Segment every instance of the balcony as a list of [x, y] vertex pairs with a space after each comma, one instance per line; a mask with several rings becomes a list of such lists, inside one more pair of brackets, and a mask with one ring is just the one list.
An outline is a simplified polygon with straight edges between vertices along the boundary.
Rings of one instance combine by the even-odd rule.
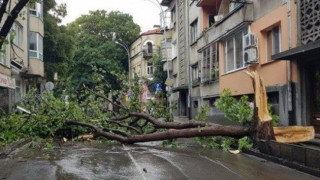
[[207, 34], [208, 42], [211, 42], [242, 26], [252, 22], [254, 20], [253, 11], [253, 4], [251, 3], [246, 3], [240, 5], [227, 14], [218, 21], [210, 28], [206, 34]]
[[148, 59], [152, 57], [153, 55], [154, 54], [147, 51], [148, 50], [143, 50], [143, 58]]
[[43, 61], [39, 60], [41, 59], [30, 58], [29, 71], [28, 69], [27, 76], [40, 77], [44, 77], [44, 65]]
[[169, 62], [165, 62], [163, 65], [163, 71], [168, 71], [168, 70], [172, 72], [173, 70], [173, 65], [172, 61], [167, 61]]

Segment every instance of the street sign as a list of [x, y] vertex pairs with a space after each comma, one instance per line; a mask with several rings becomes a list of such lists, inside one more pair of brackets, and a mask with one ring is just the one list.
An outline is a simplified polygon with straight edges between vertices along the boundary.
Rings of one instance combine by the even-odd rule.
[[47, 82], [45, 85], [45, 89], [49, 91], [52, 91], [54, 88], [54, 84], [51, 82]]
[[173, 84], [173, 79], [171, 78], [167, 78], [165, 82], [166, 85], [168, 86], [172, 86]]
[[155, 93], [156, 92], [160, 90], [162, 90], [162, 84], [160, 83], [156, 83], [154, 86]]

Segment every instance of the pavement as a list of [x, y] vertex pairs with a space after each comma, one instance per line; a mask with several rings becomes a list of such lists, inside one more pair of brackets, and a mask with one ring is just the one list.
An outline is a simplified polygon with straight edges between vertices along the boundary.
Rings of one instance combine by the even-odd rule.
[[188, 139], [181, 139], [179, 149], [163, 148], [161, 142], [144, 143], [133, 145], [110, 145], [103, 143], [69, 143], [54, 149], [54, 151], [40, 151], [29, 148], [7, 159], [0, 159], [0, 179], [17, 180], [27, 180], [82, 179], [113, 179], [147, 180], [194, 179], [204, 180], [213, 179], [253, 179], [306, 180], [318, 179], [318, 178], [256, 157], [241, 153], [239, 154], [233, 154], [219, 150], [204, 150]]

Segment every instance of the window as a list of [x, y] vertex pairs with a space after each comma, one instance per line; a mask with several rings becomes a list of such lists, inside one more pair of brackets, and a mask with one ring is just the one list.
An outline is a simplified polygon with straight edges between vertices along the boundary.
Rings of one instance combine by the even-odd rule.
[[209, 15], [209, 26], [210, 28], [213, 24], [214, 26], [215, 20], [215, 15]]
[[267, 60], [270, 61], [271, 61], [271, 56], [280, 52], [281, 52], [281, 47], [280, 34], [280, 30], [279, 26], [277, 26], [266, 32], [267, 44]]
[[43, 60], [43, 38], [39, 33], [31, 32], [29, 34], [29, 56], [32, 58], [36, 58], [42, 60]]
[[17, 80], [16, 79], [16, 83], [15, 96], [15, 101], [17, 102], [21, 100], [21, 81]]
[[147, 45], [147, 53], [153, 53], [153, 47], [151, 46], [153, 46], [151, 42], [148, 42]]
[[152, 75], [153, 73], [153, 64], [151, 63], [147, 63], [147, 75]]
[[29, 12], [30, 14], [38, 17], [42, 19], [43, 19], [43, 4], [38, 2], [34, 2], [36, 3], [32, 3], [30, 6]]
[[7, 60], [6, 62], [7, 54], [7, 46], [6, 45], [2, 45], [2, 47], [0, 53], [0, 64], [2, 64], [6, 66], [7, 66]]
[[236, 33], [230, 37], [224, 42], [225, 57], [225, 62], [224, 66], [225, 70], [225, 73], [239, 69], [245, 67], [245, 64], [243, 56], [243, 40], [242, 42], [243, 36], [247, 34], [247, 30], [244, 30], [237, 33]]
[[217, 45], [218, 44], [214, 43], [203, 50], [202, 55], [203, 55], [202, 64], [202, 82], [210, 81], [211, 80], [215, 80], [219, 78], [219, 73], [218, 54]]
[[176, 10], [175, 5], [171, 10], [171, 22], [174, 23], [176, 22]]
[[12, 42], [16, 45], [20, 47], [22, 46], [22, 38], [23, 30], [21, 25], [17, 23], [14, 23], [12, 27], [13, 32], [14, 34], [12, 38], [13, 38]]
[[196, 19], [191, 25], [191, 43], [193, 43], [197, 40], [198, 36], [198, 22]]
[[176, 42], [174, 42], [171, 44], [172, 50], [172, 58], [175, 58], [177, 55], [177, 46]]
[[198, 83], [200, 81], [199, 76], [199, 71], [198, 64], [197, 64], [193, 66], [192, 67], [192, 82], [194, 83]]
[[210, 80], [210, 49], [211, 51], [210, 47], [205, 49], [204, 49], [203, 53], [202, 68], [202, 80], [203, 82], [209, 80]]

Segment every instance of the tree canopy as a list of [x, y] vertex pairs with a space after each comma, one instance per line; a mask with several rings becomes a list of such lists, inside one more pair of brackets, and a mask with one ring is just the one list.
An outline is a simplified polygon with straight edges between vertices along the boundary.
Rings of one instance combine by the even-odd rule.
[[73, 35], [67, 33], [65, 26], [59, 24], [61, 20], [67, 13], [66, 9], [66, 5], [64, 4], [57, 5], [55, 0], [48, 0], [44, 2], [44, 30], [45, 34], [44, 39], [44, 59], [46, 75], [47, 80], [52, 81], [53, 79], [53, 75], [56, 71], [62, 77], [67, 75], [68, 66], [71, 62], [74, 56], [75, 47], [74, 44], [74, 40]]
[[70, 78], [68, 82], [73, 88], [74, 92], [78, 92], [82, 89], [82, 85], [85, 84], [89, 86], [93, 86], [94, 78], [93, 73], [95, 68], [103, 71], [105, 81], [115, 87], [117, 86], [116, 77], [110, 72], [119, 72], [126, 71], [128, 68], [126, 51], [119, 45], [115, 44], [114, 39], [121, 40], [124, 44], [129, 45], [133, 40], [139, 36], [140, 29], [139, 25], [135, 24], [131, 15], [119, 12], [109, 12], [102, 10], [95, 11], [91, 11], [88, 15], [83, 15], [67, 26], [67, 32], [73, 35], [75, 39], [74, 43], [76, 47], [75, 53], [69, 73]]

